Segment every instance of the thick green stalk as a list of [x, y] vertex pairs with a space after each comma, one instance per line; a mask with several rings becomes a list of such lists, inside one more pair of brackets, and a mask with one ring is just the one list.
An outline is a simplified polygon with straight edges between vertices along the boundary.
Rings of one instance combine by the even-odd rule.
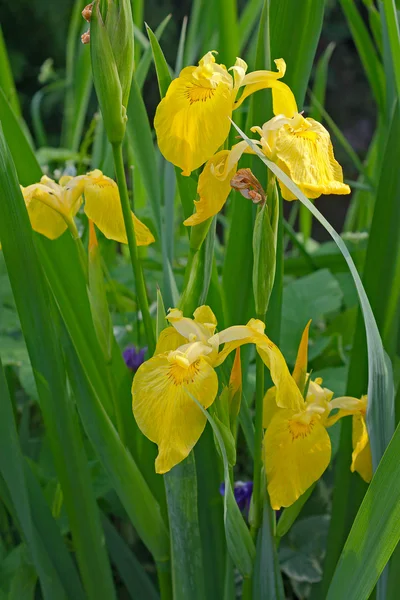
[[119, 190], [129, 249], [134, 276], [139, 307], [142, 313], [143, 319], [150, 355], [153, 354], [155, 347], [155, 336], [152, 321], [150, 314], [144, 278], [139, 258], [134, 227], [131, 214], [131, 210], [125, 176], [121, 143], [117, 143], [112, 145], [117, 182]]
[[168, 563], [164, 562], [157, 562], [157, 573], [161, 600], [173, 600], [173, 595], [171, 575], [171, 566], [169, 560]]
[[[262, 480], [262, 446], [263, 424], [263, 409], [264, 387], [264, 363], [257, 352], [256, 361], [256, 389], [255, 412], [255, 436], [254, 459], [253, 490], [253, 520], [251, 524], [251, 533], [254, 541], [256, 540], [258, 531], [260, 527], [262, 519], [263, 501], [263, 496], [261, 488]], [[258, 316], [259, 320], [264, 320], [264, 316]]]

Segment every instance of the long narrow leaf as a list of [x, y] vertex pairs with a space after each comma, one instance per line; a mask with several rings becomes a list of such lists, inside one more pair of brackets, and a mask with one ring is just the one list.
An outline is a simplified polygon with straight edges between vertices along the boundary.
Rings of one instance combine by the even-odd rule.
[[364, 319], [367, 338], [369, 372], [368, 381], [368, 396], [369, 400], [368, 413], [368, 422], [374, 466], [376, 468], [393, 434], [394, 428], [394, 410], [393, 383], [388, 369], [380, 335], [371, 307], [360, 277], [349, 252], [344, 242], [330, 224], [283, 171], [274, 163], [267, 159], [252, 141], [234, 124], [235, 128], [259, 157], [268, 167], [312, 213], [323, 226], [333, 239], [340, 250], [346, 261], [356, 287]]

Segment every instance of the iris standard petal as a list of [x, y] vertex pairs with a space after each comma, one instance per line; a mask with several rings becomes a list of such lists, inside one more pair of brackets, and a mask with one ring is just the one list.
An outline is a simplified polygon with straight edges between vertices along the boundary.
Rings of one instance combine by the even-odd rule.
[[179, 77], [172, 81], [165, 96], [157, 107], [154, 123], [159, 149], [166, 159], [182, 169], [182, 174], [188, 176], [192, 170], [196, 169], [206, 162], [218, 149], [224, 142], [228, 135], [231, 124], [229, 119], [232, 114], [234, 95], [232, 78], [226, 71], [226, 79], [222, 75], [219, 82], [212, 80], [213, 68], [210, 62], [209, 73], [205, 71], [205, 66], [199, 74], [198, 67], [188, 67], [181, 72]]
[[188, 394], [192, 394], [205, 409], [212, 404], [218, 391], [218, 379], [216, 373], [206, 360], [202, 357], [187, 367], [163, 354], [154, 357], [139, 367], [132, 384], [132, 407], [135, 418], [143, 434], [158, 445], [159, 452], [155, 464], [157, 473], [164, 473], [186, 458], [204, 430], [206, 417]]
[[264, 461], [271, 505], [274, 510], [289, 506], [295, 502], [314, 482], [318, 480], [329, 465], [331, 454], [330, 438], [317, 416], [313, 416], [308, 423], [300, 420], [294, 411], [288, 410], [281, 410], [272, 418], [264, 438]]
[[[276, 161], [278, 165], [304, 193], [308, 198], [316, 198], [323, 194], [347, 194], [351, 191], [348, 185], [343, 183], [343, 173], [341, 167], [334, 157], [332, 145], [328, 131], [319, 123], [312, 119], [302, 119], [305, 123], [303, 128], [295, 129], [288, 125], [283, 126], [277, 134], [275, 146]], [[283, 199], [292, 200], [297, 199], [284, 185], [280, 183]]]
[[206, 342], [213, 334], [217, 323], [216, 318], [210, 307], [204, 305], [195, 310], [194, 319], [184, 317], [182, 311], [176, 308], [170, 309], [166, 318], [179, 334], [189, 341], [199, 341]]
[[372, 458], [368, 433], [365, 418], [363, 414], [359, 413], [353, 416], [352, 423], [352, 442], [353, 448], [351, 470], [352, 472], [357, 471], [364, 480], [368, 483], [371, 481], [373, 473], [372, 464]]
[[161, 354], [166, 352], [175, 350], [187, 342], [187, 339], [177, 332], [174, 327], [168, 327], [161, 331], [159, 336], [154, 354], [155, 355]]
[[277, 389], [276, 402], [279, 407], [300, 410], [304, 407], [304, 401], [302, 395], [289, 371], [285, 360], [279, 349], [264, 333], [265, 324], [258, 320], [252, 318], [246, 326], [235, 326], [227, 329], [217, 334], [219, 343], [225, 343], [224, 349], [220, 352], [214, 366], [219, 365], [224, 361], [228, 354], [241, 345], [251, 343], [256, 345], [257, 350], [263, 361], [270, 371], [272, 379]]
[[284, 115], [290, 118], [297, 112], [297, 106], [294, 95], [289, 86], [277, 80], [284, 76], [286, 69], [286, 62], [282, 59], [278, 59], [274, 61], [278, 70], [277, 72], [261, 70], [252, 72], [246, 75], [243, 79], [241, 85], [245, 86], [242, 94], [238, 101], [234, 104], [234, 109], [238, 108], [247, 97], [253, 93], [262, 89], [272, 88], [273, 102], [273, 111], [275, 115]]
[[[94, 171], [86, 176], [84, 185], [85, 203], [85, 212], [89, 219], [91, 219], [107, 238], [126, 244], [128, 243], [125, 230], [125, 226], [123, 216], [117, 184], [111, 179], [105, 176], [99, 171]], [[147, 226], [143, 223], [132, 213], [132, 218], [134, 225], [136, 237], [137, 246], [147, 245], [154, 242], [154, 238]]]

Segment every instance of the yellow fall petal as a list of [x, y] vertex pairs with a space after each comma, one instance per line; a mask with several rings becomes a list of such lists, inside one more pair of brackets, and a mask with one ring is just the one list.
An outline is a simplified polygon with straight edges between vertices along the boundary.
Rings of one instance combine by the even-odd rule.
[[[282, 169], [303, 192], [309, 198], [316, 198], [323, 194], [347, 194], [351, 191], [348, 185], [343, 183], [343, 173], [341, 167], [334, 157], [332, 145], [328, 131], [319, 123], [311, 118], [301, 120], [302, 124], [294, 128], [289, 125], [282, 126], [277, 133], [274, 151], [277, 165]], [[297, 199], [284, 185], [280, 183], [283, 199], [292, 200]]]
[[309, 328], [312, 320], [309, 320], [303, 332], [301, 340], [299, 346], [293, 373], [293, 377], [297, 385], [302, 393], [306, 382], [307, 373], [308, 357], [308, 348]]
[[34, 184], [25, 188], [21, 188], [31, 224], [33, 230], [43, 235], [49, 239], [53, 240], [61, 236], [67, 230], [67, 224], [65, 220], [57, 210], [49, 205], [49, 199], [51, 202], [51, 195], [49, 198], [49, 190], [42, 184]]
[[198, 168], [210, 158], [218, 149], [228, 136], [235, 92], [233, 88], [233, 79], [224, 66], [216, 64], [212, 53], [208, 53], [199, 63], [199, 67], [188, 67], [182, 70], [178, 78], [172, 81], [165, 96], [157, 107], [154, 123], [160, 150], [166, 159], [182, 169], [184, 175], [190, 175], [191, 171]]
[[352, 442], [353, 448], [351, 470], [353, 472], [357, 471], [364, 480], [368, 483], [371, 481], [373, 473], [372, 464], [372, 458], [368, 433], [364, 415], [359, 413], [352, 416]]
[[281, 410], [272, 418], [264, 438], [264, 460], [271, 506], [275, 510], [292, 505], [314, 482], [318, 480], [329, 465], [331, 454], [331, 446], [329, 436], [316, 414], [309, 422], [302, 422], [293, 410]]
[[216, 373], [203, 356], [187, 367], [177, 360], [161, 354], [152, 358], [140, 366], [134, 378], [132, 388], [132, 407], [135, 418], [143, 434], [158, 445], [159, 452], [155, 464], [157, 473], [164, 473], [186, 458], [204, 430], [206, 417], [188, 394], [192, 394], [205, 409], [215, 400], [218, 389], [218, 379]]
[[215, 171], [223, 170], [228, 157], [230, 153], [228, 150], [222, 150], [209, 159], [204, 168], [199, 178], [197, 191], [199, 196], [199, 200], [194, 202], [196, 212], [184, 221], [184, 225], [189, 226], [193, 226], [203, 222], [209, 218], [215, 215], [221, 210], [225, 203], [231, 190], [230, 181], [236, 172], [237, 164], [232, 167], [226, 178], [220, 179], [215, 176]]
[[[95, 170], [86, 176], [84, 184], [85, 206], [84, 210], [89, 219], [91, 219], [107, 238], [126, 244], [128, 243], [126, 235], [123, 216], [117, 184], [111, 179], [103, 175], [100, 170]], [[147, 245], [154, 242], [154, 238], [147, 226], [143, 223], [132, 213], [132, 218], [134, 225], [136, 237], [137, 246]]]

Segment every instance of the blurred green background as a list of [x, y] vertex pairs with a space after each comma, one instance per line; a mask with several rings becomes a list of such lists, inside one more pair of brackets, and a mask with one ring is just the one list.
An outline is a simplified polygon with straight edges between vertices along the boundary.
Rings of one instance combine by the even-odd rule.
[[[49, 7], [49, 0], [20, 0], [13, 3], [2, 3], [0, 7], [0, 20], [25, 118], [29, 126], [31, 122], [30, 106], [33, 95], [46, 83], [63, 80], [65, 69], [65, 57], [67, 30], [74, 0], [60, 0]], [[342, 10], [337, 0], [327, 0], [324, 23], [316, 58], [320, 56], [330, 42], [334, 42], [335, 48], [330, 62], [326, 100], [326, 109], [362, 160], [369, 145], [375, 126], [375, 105]], [[169, 63], [174, 65], [183, 18], [190, 15], [192, 2], [188, 0], [146, 0], [144, 11], [144, 19], [154, 30], [167, 14], [173, 15], [162, 38], [162, 46]], [[61, 127], [63, 90], [61, 86], [58, 94], [49, 94], [44, 101], [42, 116], [51, 145], [57, 146]], [[337, 228], [341, 229], [350, 199], [345, 196], [334, 198], [322, 197], [318, 202], [319, 207]], [[151, 120], [159, 98], [155, 73], [151, 69], [144, 90], [145, 101]], [[350, 180], [355, 179], [357, 175], [347, 157], [339, 146], [335, 143], [335, 152], [344, 169], [345, 177]], [[326, 235], [314, 224], [314, 237], [326, 239]], [[96, 108], [95, 100], [92, 96], [93, 112]], [[359, 8], [363, 14], [363, 3], [359, 2]], [[243, 9], [245, 2], [241, 2], [239, 10]]]

